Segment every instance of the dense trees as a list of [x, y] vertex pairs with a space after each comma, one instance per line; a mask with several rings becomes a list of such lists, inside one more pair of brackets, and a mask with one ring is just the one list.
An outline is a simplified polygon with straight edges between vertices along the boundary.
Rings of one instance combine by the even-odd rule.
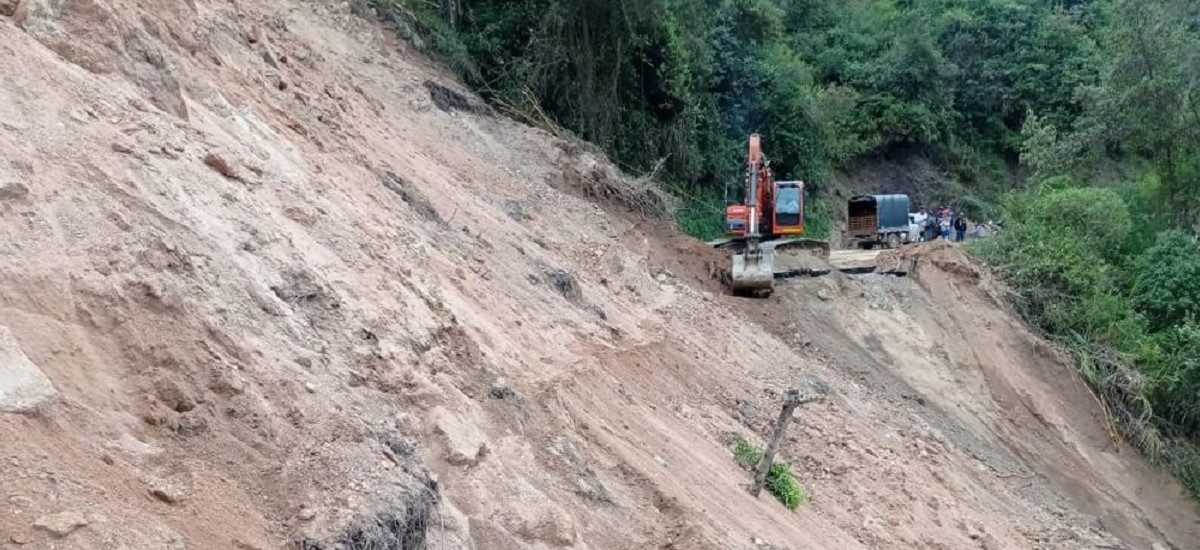
[[[1024, 124], [1021, 159], [1030, 172], [1030, 190], [1013, 195], [1007, 209], [1013, 229], [982, 248], [1022, 294], [1030, 319], [1073, 347], [1090, 382], [1098, 389], [1131, 440], [1153, 457], [1169, 465], [1196, 496], [1200, 495], [1200, 360], [1200, 249], [1195, 236], [1200, 227], [1200, 105], [1196, 104], [1200, 72], [1200, 6], [1185, 0], [1119, 0], [1093, 3], [1096, 46], [1104, 55], [1093, 61], [1095, 77], [1076, 86], [1077, 111], [1065, 117], [1032, 109]], [[1112, 175], [1113, 170], [1134, 176]]]
[[[567, 129], [599, 145], [630, 171], [660, 169], [659, 178], [692, 202], [680, 215], [681, 228], [700, 235], [716, 228], [725, 183], [736, 180], [745, 135], [761, 132], [780, 176], [805, 179], [818, 195], [827, 188], [831, 174], [876, 156], [919, 154], [935, 160], [958, 185], [1004, 214], [1008, 230], [981, 249], [1014, 285], [1029, 319], [1077, 351], [1083, 371], [1135, 443], [1170, 466], [1200, 496], [1200, 431], [1200, 221], [1200, 3], [1189, 0], [355, 0], [391, 22], [411, 41], [445, 57], [464, 79], [504, 112], [534, 123]], [[809, 200], [810, 225], [819, 235], [829, 224], [818, 196]]]
[[1077, 88], [1097, 80], [1096, 10], [1090, 3], [1043, 0], [883, 0], [848, 2], [825, 0], [439, 0], [359, 0], [396, 23], [412, 38], [437, 50], [488, 98], [517, 112], [544, 112], [567, 128], [607, 149], [615, 158], [634, 170], [647, 170], [662, 162], [668, 179], [692, 187], [716, 189], [735, 174], [740, 142], [752, 131], [762, 132], [783, 174], [806, 179], [820, 187], [831, 169], [843, 167], [865, 156], [908, 148], [935, 155], [956, 166], [977, 155], [1016, 156], [1026, 113], [1032, 110], [1054, 123], [1069, 123], [1081, 112]]

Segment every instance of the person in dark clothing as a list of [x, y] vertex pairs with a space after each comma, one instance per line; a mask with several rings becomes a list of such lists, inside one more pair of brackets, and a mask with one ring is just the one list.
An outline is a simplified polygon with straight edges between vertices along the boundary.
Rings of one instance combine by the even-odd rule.
[[965, 235], [967, 228], [967, 221], [964, 214], [960, 211], [955, 218], [953, 222], [953, 227], [955, 231], [955, 238], [956, 242], [960, 242], [964, 241]]
[[938, 222], [937, 217], [931, 214], [926, 220], [925, 231], [925, 241], [929, 242], [936, 239], [938, 231]]

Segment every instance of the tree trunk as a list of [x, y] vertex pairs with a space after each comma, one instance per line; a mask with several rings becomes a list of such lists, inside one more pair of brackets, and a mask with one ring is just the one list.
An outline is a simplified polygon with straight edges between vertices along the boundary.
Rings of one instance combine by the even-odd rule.
[[776, 453], [784, 437], [787, 426], [790, 422], [797, 406], [819, 399], [813, 396], [802, 396], [799, 390], [793, 389], [787, 392], [781, 412], [776, 422], [772, 438], [765, 450], [756, 468], [754, 481], [750, 489], [750, 493], [757, 497], [762, 489]]

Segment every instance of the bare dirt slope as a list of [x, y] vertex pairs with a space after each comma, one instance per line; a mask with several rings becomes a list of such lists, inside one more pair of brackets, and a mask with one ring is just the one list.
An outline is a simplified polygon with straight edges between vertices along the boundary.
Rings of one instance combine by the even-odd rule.
[[[1097, 485], [1117, 466], [1164, 485], [1132, 506], [1127, 494], [1096, 510], [1067, 490], [1061, 502], [1031, 494], [980, 455], [1010, 445], [999, 423], [968, 424], [931, 416], [861, 376], [860, 365], [831, 351], [863, 334], [778, 305], [818, 295], [796, 292], [762, 304], [720, 296], [707, 275], [708, 250], [632, 213], [587, 201], [584, 192], [623, 189], [653, 206], [653, 196], [583, 147], [487, 114], [476, 99], [448, 91], [454, 82], [382, 29], [333, 2], [255, 1], [0, 0], [0, 323], [2, 372], [20, 372], [0, 385], [14, 412], [0, 412], [0, 546], [71, 549], [350, 547], [515, 549], [520, 548], [1139, 548], [1196, 541], [1195, 520], [1171, 486], [1127, 453], [1077, 462], [1080, 483]], [[784, 454], [809, 487], [811, 502], [793, 514], [768, 497], [750, 498], [728, 448], [739, 437], [762, 440], [783, 389], [815, 381], [832, 387], [832, 398], [802, 410]], [[1028, 456], [1011, 459], [1039, 470], [1057, 463], [1031, 440]], [[975, 444], [957, 435], [978, 432]]]

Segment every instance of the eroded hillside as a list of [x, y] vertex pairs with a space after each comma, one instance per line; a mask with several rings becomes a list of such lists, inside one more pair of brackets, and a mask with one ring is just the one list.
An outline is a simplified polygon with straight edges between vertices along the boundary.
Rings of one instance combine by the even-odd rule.
[[[840, 548], [1187, 548], [1200, 534], [1178, 488], [1145, 467], [1134, 454], [1079, 446], [1054, 429], [1033, 432], [1053, 441], [1010, 450], [1023, 437], [971, 416], [928, 415], [922, 402], [952, 409], [955, 389], [920, 384], [920, 360], [891, 350], [910, 348], [903, 335], [879, 330], [878, 373], [893, 370], [895, 385], [865, 379], [861, 357], [837, 353], [876, 333], [833, 314], [790, 317], [804, 302], [862, 306], [806, 284], [789, 287], [775, 300], [752, 304], [722, 295], [706, 273], [710, 252], [640, 213], [590, 198], [616, 189], [653, 212], [659, 196], [619, 173], [589, 149], [498, 117], [385, 30], [335, 2], [12, 0], [0, 3], [0, 322], [4, 372], [44, 373], [56, 393], [0, 415], [0, 474], [7, 511], [0, 516], [0, 545], [39, 548], [322, 548], [389, 537], [398, 548]], [[784, 389], [815, 384], [831, 387], [830, 399], [802, 408], [784, 453], [810, 490], [810, 502], [793, 514], [768, 497], [751, 498], [729, 448], [739, 436], [761, 442]], [[1096, 507], [1045, 470], [1061, 462], [1046, 450], [1082, 454], [1070, 471], [1085, 489], [1127, 467], [1161, 483], [1143, 495]], [[963, 276], [932, 261], [920, 282]], [[946, 370], [972, 351], [959, 345], [946, 350]], [[1088, 403], [1073, 398], [1061, 414], [1088, 416]], [[977, 301], [996, 322], [1011, 322], [996, 304]], [[1033, 379], [1013, 382], [1022, 392], [1051, 392]], [[1002, 471], [988, 451], [1018, 467]], [[920, 352], [937, 354], [935, 342], [923, 341]], [[1132, 489], [1116, 483], [1104, 495]]]

